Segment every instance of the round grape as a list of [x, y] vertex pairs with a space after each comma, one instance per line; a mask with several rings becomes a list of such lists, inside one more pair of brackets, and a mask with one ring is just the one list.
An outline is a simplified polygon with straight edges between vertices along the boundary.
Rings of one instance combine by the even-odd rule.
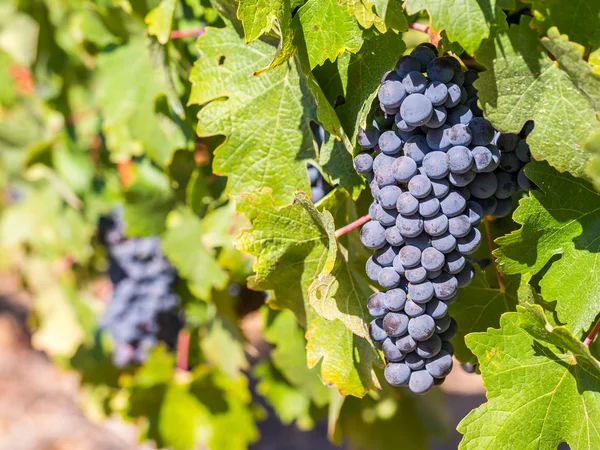
[[446, 109], [442, 106], [435, 106], [433, 112], [432, 116], [427, 123], [428, 128], [435, 129], [440, 127], [446, 122], [447, 113]]
[[446, 197], [441, 200], [440, 204], [441, 210], [446, 216], [451, 217], [458, 215], [463, 212], [466, 206], [466, 199], [462, 194], [457, 191], [451, 191]]
[[399, 261], [404, 268], [409, 268], [417, 266], [421, 260], [421, 250], [415, 246], [410, 245], [406, 245], [400, 249], [398, 255]]
[[427, 273], [426, 269], [419, 265], [413, 268], [407, 269], [406, 268], [404, 276], [410, 283], [419, 283], [425, 281], [427, 277]]
[[407, 156], [401, 156], [395, 160], [391, 167], [394, 174], [396, 181], [401, 182], [407, 182], [416, 174], [417, 170], [417, 165], [415, 161], [411, 158]]
[[448, 307], [446, 303], [436, 298], [434, 298], [426, 304], [426, 310], [425, 312], [435, 320], [443, 318], [448, 312]]
[[376, 250], [374, 257], [374, 261], [378, 264], [383, 267], [387, 267], [392, 266], [393, 261], [399, 251], [399, 247], [397, 247], [386, 244], [385, 246], [380, 249]]
[[515, 153], [518, 159], [523, 162], [525, 163], [529, 162], [531, 158], [530, 153], [529, 145], [527, 144], [525, 140], [520, 140], [517, 145], [516, 148]]
[[502, 152], [500, 159], [500, 166], [504, 171], [509, 172], [516, 172], [520, 169], [522, 164], [517, 155], [516, 152], [508, 153]]
[[404, 309], [407, 316], [411, 318], [420, 316], [424, 313], [426, 308], [425, 304], [420, 304], [415, 302], [409, 298], [406, 302]]
[[530, 191], [535, 189], [536, 187], [534, 183], [528, 178], [523, 169], [521, 169], [518, 173], [517, 177], [517, 181], [520, 188], [526, 191]]
[[427, 75], [431, 81], [438, 81], [443, 83], [447, 83], [451, 81], [454, 75], [454, 70], [453, 65], [447, 58], [439, 57], [434, 59], [428, 64], [427, 69]]
[[452, 126], [447, 132], [447, 137], [451, 145], [456, 146], [465, 146], [470, 144], [472, 139], [471, 130], [467, 125], [460, 123]]
[[410, 299], [416, 303], [426, 303], [432, 299], [434, 294], [433, 284], [429, 281], [425, 281], [417, 284], [412, 284], [412, 283], [408, 285], [408, 295]]
[[398, 362], [402, 360], [405, 355], [397, 348], [396, 343], [396, 338], [388, 338], [383, 341], [382, 348], [384, 355], [388, 361], [394, 362]]
[[456, 278], [450, 274], [444, 273], [439, 277], [431, 281], [434, 289], [435, 296], [439, 299], [444, 300], [450, 298], [456, 294], [458, 288], [458, 284]]
[[471, 225], [476, 226], [480, 223], [483, 217], [483, 211], [480, 205], [475, 201], [469, 200], [471, 201], [467, 201], [467, 207], [465, 213], [469, 219]]
[[[371, 172], [373, 168], [373, 158], [371, 154], [364, 152], [357, 155], [354, 159], [354, 167], [357, 172], [363, 174], [367, 174]], [[310, 183], [313, 183], [312, 178]], [[318, 176], [318, 170], [317, 173]]]
[[478, 249], [481, 242], [481, 234], [477, 228], [472, 228], [467, 236], [457, 239], [457, 250], [461, 253], [466, 255], [474, 253]]
[[430, 178], [435, 179], [439, 179], [445, 177], [448, 173], [449, 170], [448, 165], [447, 155], [440, 151], [434, 151], [427, 154], [424, 158], [422, 164], [426, 174]]
[[476, 177], [473, 181], [469, 187], [474, 198], [485, 199], [493, 196], [496, 191], [498, 185], [497, 176], [493, 173], [478, 173]]
[[430, 179], [425, 175], [419, 174], [412, 177], [408, 183], [408, 189], [412, 196], [419, 199], [427, 197], [431, 191], [432, 187], [432, 183]]
[[421, 256], [421, 264], [426, 270], [431, 271], [436, 271], [441, 269], [444, 265], [445, 261], [445, 257], [443, 253], [433, 247], [429, 247], [422, 251]]
[[389, 71], [385, 72], [381, 78], [380, 83], [381, 84], [382, 84], [386, 81], [390, 80], [395, 81], [401, 81], [401, 78], [394, 69]]
[[439, 200], [435, 196], [429, 195], [418, 202], [418, 211], [421, 216], [426, 218], [431, 217], [435, 215], [439, 212], [440, 206]]
[[449, 173], [448, 178], [449, 182], [454, 186], [459, 187], [465, 187], [469, 185], [473, 181], [476, 176], [476, 173], [472, 171], [469, 171], [463, 174], [453, 173]]
[[436, 356], [432, 358], [427, 360], [425, 367], [427, 371], [432, 377], [437, 378], [442, 378], [448, 375], [452, 371], [453, 362], [451, 354], [443, 350], [441, 350]]
[[428, 65], [437, 55], [436, 52], [429, 48], [424, 46], [417, 46], [410, 54], [410, 56], [416, 59], [420, 62], [420, 66], [419, 72], [425, 72]]
[[391, 267], [383, 267], [378, 276], [378, 282], [382, 287], [386, 289], [390, 289], [394, 288], [398, 286], [400, 282], [400, 275]]
[[384, 247], [386, 243], [385, 236], [385, 230], [378, 221], [370, 221], [365, 224], [361, 229], [360, 238], [364, 246], [370, 249], [378, 249]]
[[378, 93], [378, 97], [381, 104], [382, 105], [388, 108], [396, 108], [400, 106], [406, 96], [406, 92], [402, 82], [398, 81], [388, 80], [381, 84]]
[[452, 319], [451, 317], [450, 324], [447, 330], [442, 333], [439, 333], [438, 336], [444, 341], [450, 341], [456, 334], [458, 330], [458, 326], [456, 322], [453, 318]]
[[378, 143], [380, 149], [384, 154], [389, 155], [394, 155], [398, 153], [401, 148], [402, 142], [398, 135], [393, 131], [385, 131], [380, 137]]
[[[412, 352], [407, 354], [404, 361], [407, 366], [412, 370], [419, 370], [425, 367], [425, 361], [414, 352]], [[416, 346], [415, 344], [415, 348], [416, 350]]]
[[405, 334], [404, 336], [397, 338], [396, 343], [396, 344], [400, 351], [404, 353], [404, 354], [408, 354], [416, 349], [416, 343], [412, 337], [408, 334]]
[[494, 136], [494, 130], [490, 122], [483, 118], [479, 117], [475, 117], [469, 122], [469, 126], [472, 132], [472, 145], [487, 145], [491, 143]]
[[377, 205], [376, 220], [382, 225], [386, 227], [393, 226], [396, 222], [398, 214], [396, 210], [382, 208], [381, 205]]
[[386, 186], [390, 185], [394, 185], [396, 182], [393, 171], [391, 166], [385, 166], [378, 168], [375, 172], [375, 180], [380, 188]]
[[448, 83], [447, 86], [448, 91], [448, 95], [447, 99], [444, 104], [445, 108], [452, 108], [456, 106], [460, 103], [461, 97], [461, 87], [453, 83]]
[[383, 208], [390, 209], [395, 208], [398, 199], [402, 191], [398, 186], [393, 185], [389, 185], [382, 188], [379, 194], [379, 199], [380, 203]]
[[[473, 114], [471, 110], [467, 106], [463, 105], [458, 105], [449, 112], [447, 117], [446, 124], [451, 127], [457, 125], [457, 124], [470, 125], [470, 123], [473, 119]], [[473, 143], [473, 131], [471, 128], [471, 136], [472, 138], [471, 143]]]
[[446, 232], [442, 234], [431, 238], [431, 243], [433, 247], [443, 253], [448, 253], [455, 249], [456, 245], [456, 238], [449, 233]]
[[448, 123], [448, 117], [446, 120], [446, 124], [442, 125], [441, 127], [428, 130], [426, 134], [426, 140], [428, 145], [432, 150], [441, 151], [446, 151], [453, 145], [450, 143], [448, 130], [450, 130], [450, 128], [447, 123]]
[[471, 228], [471, 223], [469, 219], [466, 215], [462, 214], [457, 216], [456, 216], [449, 219], [449, 223], [448, 230], [450, 234], [457, 238], [464, 237], [470, 232]]
[[475, 272], [473, 267], [470, 263], [466, 263], [464, 268], [456, 275], [458, 286], [462, 288], [467, 286], [471, 283], [475, 276]]
[[384, 298], [385, 294], [381, 292], [377, 292], [372, 294], [367, 301], [367, 308], [370, 315], [376, 318], [383, 317], [387, 312], [386, 308], [384, 304]]
[[417, 214], [405, 216], [400, 214], [397, 217], [396, 224], [402, 236], [407, 237], [414, 237], [418, 235], [422, 232], [423, 228], [423, 219]]
[[396, 259], [395, 257], [392, 265], [395, 271], [400, 275], [404, 275], [404, 274], [406, 270], [400, 261], [399, 256], [396, 256]]
[[396, 65], [396, 71], [399, 76], [403, 77], [410, 72], [415, 71], [421, 71], [421, 64], [419, 60], [411, 56], [402, 56], [398, 61]]
[[486, 147], [482, 146], [475, 146], [471, 151], [473, 159], [473, 170], [477, 172], [485, 172], [492, 164], [492, 154], [490, 150]]
[[374, 128], [364, 129], [360, 128], [358, 134], [357, 138], [358, 142], [362, 147], [370, 149], [375, 147], [378, 143], [379, 135], [379, 131]]
[[432, 151], [427, 144], [426, 137], [421, 135], [416, 135], [409, 138], [406, 142], [404, 146], [404, 154], [408, 157], [414, 160], [417, 165], [421, 164], [425, 155]]
[[382, 342], [388, 337], [386, 333], [383, 328], [383, 323], [382, 319], [375, 319], [370, 322], [369, 329], [371, 338], [376, 342]]
[[378, 277], [380, 272], [383, 268], [373, 261], [373, 257], [372, 256], [368, 258], [366, 265], [366, 273], [369, 278], [373, 281], [378, 281]]
[[383, 294], [382, 298], [383, 304], [388, 310], [393, 311], [399, 311], [403, 309], [406, 301], [406, 293], [401, 289], [392, 289]]
[[470, 150], [466, 147], [462, 146], [454, 146], [448, 150], [447, 154], [448, 166], [450, 172], [458, 174], [463, 174], [469, 171], [473, 163], [473, 157]]
[[419, 209], [419, 201], [409, 192], [404, 192], [399, 195], [397, 200], [396, 207], [399, 212], [404, 215], [411, 215], [416, 213]]
[[447, 315], [443, 317], [443, 318], [435, 320], [435, 333], [438, 334], [445, 332], [449, 327], [451, 323], [451, 316]]
[[496, 209], [493, 214], [493, 217], [497, 218], [501, 218], [507, 216], [512, 210], [512, 200], [511, 198], [507, 198], [505, 199], [498, 199]]
[[506, 172], [500, 171], [495, 172], [497, 180], [497, 188], [495, 194], [496, 198], [501, 199], [506, 199], [512, 196], [512, 195], [517, 189], [517, 183], [515, 178], [510, 174]]
[[433, 193], [434, 196], [439, 199], [445, 197], [448, 193], [450, 189], [449, 186], [447, 179], [440, 179], [438, 180], [431, 180], [431, 184]]
[[376, 172], [381, 168], [386, 167], [390, 167], [397, 158], [398, 157], [388, 155], [381, 153], [374, 158], [373, 165], [373, 171]]
[[424, 93], [427, 85], [427, 81], [424, 75], [419, 71], [412, 71], [405, 75], [402, 80], [405, 90], [407, 94]]
[[497, 200], [496, 198], [492, 196], [492, 197], [485, 199], [478, 199], [476, 200], [482, 209], [482, 215], [483, 217], [491, 215], [494, 213], [497, 206]]
[[503, 152], [513, 152], [516, 148], [518, 140], [519, 139], [517, 135], [512, 133], [501, 133], [497, 140], [496, 146]]
[[432, 236], [432, 242], [434, 237], [440, 236], [446, 232], [448, 228], [448, 217], [442, 213], [439, 213], [434, 216], [423, 220], [423, 228], [428, 235]]
[[405, 240], [403, 236], [400, 233], [396, 226], [393, 226], [386, 228], [385, 233], [386, 240], [390, 245], [398, 247], [404, 244]]
[[432, 117], [433, 111], [433, 106], [430, 100], [422, 94], [412, 94], [405, 99], [400, 108], [400, 113], [402, 117], [409, 125], [416, 126], [424, 125]]
[[383, 319], [383, 328], [387, 335], [392, 337], [401, 336], [405, 334], [409, 323], [409, 319], [407, 315], [403, 313], [395, 312], [388, 312]]
[[426, 315], [422, 315], [417, 317], [410, 319], [408, 323], [408, 331], [411, 336], [417, 343], [417, 347], [419, 341], [424, 341], [429, 339], [434, 334], [435, 328], [435, 322], [430, 316]]
[[410, 379], [411, 375], [411, 370], [405, 363], [399, 362], [401, 363], [391, 363], [386, 366], [384, 372], [384, 376], [386, 380], [390, 385], [394, 386], [398, 386], [407, 385]]
[[425, 91], [425, 95], [431, 102], [435, 106], [439, 106], [443, 105], [446, 101], [448, 97], [448, 91], [447, 86], [443, 83], [436, 81], [429, 83]]
[[[417, 342], [417, 347], [415, 351], [417, 355], [425, 359], [433, 358], [439, 353], [442, 347], [442, 341], [438, 335], [432, 333], [432, 335], [429, 339], [425, 341]], [[435, 322], [434, 324], [434, 330], [435, 328]]]
[[453, 274], [457, 274], [462, 271], [466, 264], [466, 259], [460, 252], [452, 251], [446, 255], [446, 262], [445, 269], [448, 273]]

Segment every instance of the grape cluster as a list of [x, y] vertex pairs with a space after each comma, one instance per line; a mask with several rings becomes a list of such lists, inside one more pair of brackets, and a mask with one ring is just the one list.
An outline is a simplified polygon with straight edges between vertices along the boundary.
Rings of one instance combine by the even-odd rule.
[[311, 184], [311, 199], [313, 203], [316, 203], [324, 197], [328, 193], [333, 189], [324, 179], [322, 175], [317, 168], [307, 163], [307, 168]]
[[137, 239], [129, 239], [124, 236], [125, 225], [120, 210], [116, 210], [110, 216], [101, 218], [99, 225], [99, 239], [107, 247], [109, 255], [109, 275], [114, 287], [113, 294], [101, 322], [101, 327], [112, 335], [115, 343], [113, 357], [115, 365], [122, 367], [132, 363], [142, 363], [147, 357], [148, 351], [159, 341], [165, 342], [170, 349], [176, 347], [177, 337], [182, 325], [182, 319], [178, 311], [179, 297], [173, 292], [173, 286], [177, 276], [176, 271], [164, 256], [160, 248], [160, 240], [156, 237]]
[[521, 136], [498, 133], [486, 119], [477, 104], [477, 91], [473, 84], [478, 75], [474, 70], [462, 71], [459, 61], [451, 56], [437, 57], [435, 46], [421, 43], [411, 54], [400, 59], [395, 69], [384, 74], [378, 93], [379, 104], [372, 127], [358, 132], [359, 144], [366, 150], [355, 157], [354, 164], [356, 171], [367, 176], [374, 200], [369, 209], [370, 220], [361, 229], [361, 241], [366, 247], [375, 251], [366, 264], [367, 276], [386, 290], [369, 296], [367, 307], [374, 319], [370, 323], [371, 338], [380, 345], [387, 361], [384, 378], [394, 386], [407, 385], [414, 393], [423, 393], [442, 382], [452, 369], [453, 348], [450, 341], [457, 332], [457, 323], [448, 313], [448, 306], [457, 300], [458, 288], [468, 285], [474, 277], [474, 269], [467, 256], [478, 250], [482, 236], [477, 227], [485, 216], [503, 217], [512, 209], [511, 197], [519, 188], [528, 190], [534, 187], [521, 170], [530, 157], [525, 138], [532, 128], [532, 123], [526, 126]]

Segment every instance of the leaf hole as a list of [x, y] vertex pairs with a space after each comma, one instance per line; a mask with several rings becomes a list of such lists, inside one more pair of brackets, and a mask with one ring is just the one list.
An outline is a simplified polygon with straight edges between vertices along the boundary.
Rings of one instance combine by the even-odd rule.
[[218, 65], [220, 66], [224, 65], [225, 59], [226, 61], [226, 57], [225, 55], [221, 55], [218, 60]]
[[338, 96], [335, 103], [334, 108], [341, 106], [346, 103], [346, 101], [343, 95], [338, 95]]

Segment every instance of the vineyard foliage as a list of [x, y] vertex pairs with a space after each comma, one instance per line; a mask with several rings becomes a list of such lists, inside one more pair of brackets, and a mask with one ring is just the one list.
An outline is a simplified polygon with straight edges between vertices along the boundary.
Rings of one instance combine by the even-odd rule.
[[[140, 427], [140, 437], [172, 449], [243, 449], [260, 439], [258, 425], [268, 413], [305, 431], [326, 420], [330, 439], [353, 449], [384, 449], [402, 439], [402, 448], [422, 449], [451, 432], [442, 389], [420, 396], [382, 383], [383, 354], [369, 336], [366, 300], [377, 288], [364, 273], [369, 252], [361, 245], [357, 229], [341, 234], [336, 231], [368, 213], [368, 181], [353, 170], [359, 129], [373, 122], [372, 107], [383, 74], [419, 43], [432, 41], [481, 74], [475, 83], [484, 115], [502, 133], [519, 133], [528, 120], [536, 124], [527, 139], [533, 159], [524, 170], [538, 189], [518, 195], [518, 208], [505, 218], [487, 221], [476, 259], [487, 262], [449, 310], [459, 325], [453, 342], [458, 362], [478, 364], [487, 393], [487, 402], [470, 412], [459, 425], [462, 449], [553, 449], [565, 441], [574, 450], [600, 447], [600, 347], [586, 340], [600, 316], [600, 121], [600, 2], [587, 0], [289, 0], [199, 0], [88, 1], [5, 0], [0, 8], [0, 270], [17, 273], [33, 299], [32, 342], [62, 368], [79, 372], [87, 406], [96, 417], [117, 414]], [[175, 350], [158, 343], [143, 364], [116, 367], [112, 361], [114, 342], [99, 321], [107, 306], [101, 292], [109, 264], [107, 250], [98, 237], [98, 221], [119, 209], [129, 238], [159, 237], [162, 251], [178, 273], [176, 289], [185, 323]], [[260, 358], [247, 330], [249, 313], [257, 309], [268, 350]], [[316, 167], [332, 191], [313, 205], [307, 163]]]

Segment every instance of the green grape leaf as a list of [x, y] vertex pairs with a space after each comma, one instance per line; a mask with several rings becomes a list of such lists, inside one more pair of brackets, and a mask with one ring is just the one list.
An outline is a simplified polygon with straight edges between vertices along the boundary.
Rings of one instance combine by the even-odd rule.
[[156, 36], [159, 42], [164, 45], [168, 42], [172, 26], [173, 17], [176, 5], [176, 0], [161, 0], [159, 4], [146, 15], [145, 22], [148, 26], [148, 33], [151, 35]]
[[166, 164], [170, 161], [175, 150], [189, 147], [188, 136], [178, 117], [171, 114], [165, 100], [172, 97], [171, 88], [161, 56], [161, 51], [150, 51], [144, 39], [136, 38], [130, 40], [126, 45], [118, 46], [110, 51], [100, 53], [97, 60], [98, 68], [98, 96], [97, 100], [103, 119], [103, 129], [106, 139], [106, 144], [114, 159], [120, 160], [145, 153], [161, 166]]
[[465, 346], [464, 337], [474, 332], [482, 332], [492, 327], [499, 325], [499, 318], [504, 312], [514, 311], [518, 301], [517, 292], [519, 285], [519, 276], [504, 277], [505, 289], [500, 289], [497, 285], [492, 287], [486, 275], [495, 272], [491, 264], [484, 273], [475, 264], [476, 276], [469, 286], [460, 289], [458, 300], [450, 306], [449, 313], [456, 321], [458, 325], [458, 331], [457, 336], [452, 342], [455, 349], [455, 357], [462, 362], [473, 361], [473, 353]]
[[[598, 125], [595, 115], [595, 110], [599, 103], [600, 81], [589, 69], [583, 70], [586, 63], [574, 57], [575, 49], [554, 29], [549, 30], [548, 39], [539, 40], [535, 31], [529, 27], [529, 18], [522, 17], [521, 24], [501, 33], [494, 39], [487, 41], [477, 53], [477, 58], [487, 69], [474, 84], [479, 90], [479, 101], [488, 119], [502, 132], [519, 132], [527, 120], [533, 120], [536, 126], [527, 139], [534, 158], [547, 160], [560, 171], [568, 171], [577, 176], [582, 176], [589, 157], [581, 145]], [[551, 51], [557, 62], [552, 61], [548, 55], [540, 51], [544, 47]]]
[[308, 192], [310, 187], [305, 160], [314, 156], [313, 140], [309, 125], [313, 103], [304, 81], [293, 61], [259, 75], [254, 75], [255, 70], [262, 68], [272, 59], [275, 48], [260, 40], [246, 45], [241, 37], [231, 28], [219, 29], [210, 29], [197, 41], [203, 55], [195, 65], [190, 77], [192, 84], [190, 103], [204, 105], [198, 114], [199, 120], [197, 131], [200, 136], [226, 135], [227, 139], [215, 152], [213, 172], [228, 176], [227, 190], [232, 195], [268, 186], [273, 189], [273, 196], [277, 205], [291, 202], [293, 194], [298, 188]]
[[445, 30], [449, 40], [458, 42], [466, 52], [472, 54], [478, 49], [482, 41], [490, 37], [490, 31], [493, 27], [506, 28], [506, 16], [502, 9], [515, 9], [515, 0], [492, 0], [488, 1], [468, 0], [406, 0], [406, 7], [409, 15], [415, 14], [422, 10], [427, 10], [431, 18], [433, 28], [438, 31]]
[[497, 263], [502, 271], [509, 274], [536, 274], [544, 270], [548, 262], [556, 255], [561, 255], [544, 274], [539, 283], [542, 297], [548, 302], [557, 302], [556, 309], [560, 321], [565, 322], [575, 334], [586, 328], [600, 311], [600, 299], [597, 295], [600, 284], [600, 273], [598, 265], [599, 240], [600, 196], [589, 182], [575, 178], [568, 174], [560, 174], [545, 163], [529, 163], [524, 171], [539, 188], [521, 201], [513, 216], [515, 221], [522, 225], [520, 229], [496, 240], [500, 247], [493, 252], [497, 257]]
[[459, 424], [458, 429], [464, 436], [459, 448], [495, 449], [500, 448], [524, 449], [529, 448], [554, 449], [562, 442], [567, 442], [572, 449], [594, 448], [600, 440], [600, 433], [595, 424], [600, 418], [600, 363], [593, 358], [588, 349], [565, 327], [553, 327], [547, 320], [540, 306], [536, 305], [518, 306], [516, 312], [502, 315], [500, 329], [490, 329], [485, 333], [474, 333], [467, 337], [467, 345], [477, 355], [487, 394], [488, 402], [473, 411]]
[[385, 34], [390, 29], [397, 31], [406, 31], [408, 27], [408, 21], [402, 9], [401, 3], [396, 0], [340, 0], [339, 4], [347, 8], [347, 13], [355, 18], [362, 27], [367, 29], [374, 26], [380, 33]]
[[167, 220], [168, 228], [163, 237], [163, 248], [166, 256], [177, 269], [180, 276], [185, 279], [191, 292], [198, 297], [204, 299], [211, 299], [211, 289], [224, 289], [228, 281], [227, 273], [219, 267], [211, 251], [202, 244], [202, 227], [200, 219], [189, 210], [181, 208], [171, 213]]
[[[346, 52], [338, 57], [335, 63], [326, 62], [323, 66], [315, 68], [313, 73], [323, 93], [323, 97], [327, 99], [329, 104], [323, 105], [325, 99], [319, 101], [317, 112], [319, 119], [331, 117], [333, 113], [337, 114], [340, 123], [352, 146], [356, 146], [356, 137], [359, 127], [365, 126], [368, 114], [380, 84], [381, 77], [384, 72], [393, 68], [405, 49], [404, 42], [393, 33], [381, 34], [365, 41], [360, 51], [355, 55]], [[340, 98], [345, 102], [331, 111]], [[326, 127], [326, 129], [336, 135], [338, 134]], [[315, 89], [309, 85], [314, 94]]]
[[585, 146], [586, 150], [591, 154], [592, 158], [588, 165], [586, 169], [587, 174], [591, 177], [595, 185], [597, 190], [600, 190], [600, 129], [592, 135], [588, 141], [586, 141]]
[[569, 39], [584, 45], [599, 43], [594, 41], [594, 35], [597, 31], [600, 17], [600, 3], [595, 1], [583, 0], [576, 0], [568, 3], [558, 0], [524, 0], [531, 5], [534, 19], [531, 24], [543, 34], [546, 34], [549, 28], [553, 27], [557, 27], [560, 32], [569, 36]]
[[321, 65], [328, 59], [332, 62], [344, 51], [355, 53], [360, 49], [363, 43], [363, 33], [355, 19], [347, 14], [338, 4], [336, 0], [308, 0], [299, 10], [297, 14], [297, 22], [305, 42], [308, 58], [311, 71], [315, 67]]

